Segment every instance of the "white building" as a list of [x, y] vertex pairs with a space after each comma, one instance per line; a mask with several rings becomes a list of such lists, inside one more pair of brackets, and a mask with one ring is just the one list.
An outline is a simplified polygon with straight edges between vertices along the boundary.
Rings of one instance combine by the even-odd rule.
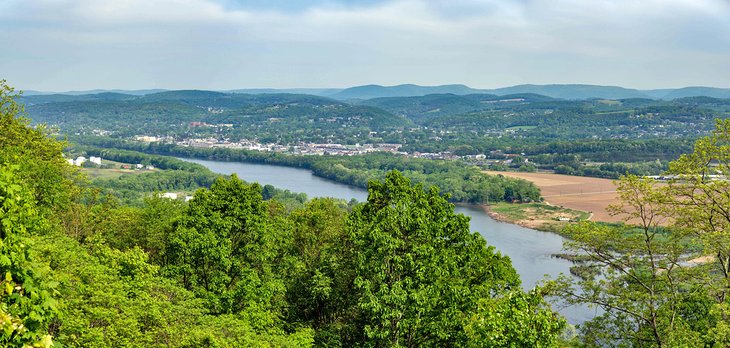
[[101, 157], [99, 157], [91, 156], [89, 159], [90, 162], [95, 164], [100, 165], [102, 164], [102, 160]]
[[177, 199], [178, 195], [177, 193], [167, 192], [162, 194], [161, 193], [160, 197], [165, 198], [173, 199]]
[[73, 162], [74, 165], [78, 166], [82, 166], [87, 160], [84, 156], [78, 156]]

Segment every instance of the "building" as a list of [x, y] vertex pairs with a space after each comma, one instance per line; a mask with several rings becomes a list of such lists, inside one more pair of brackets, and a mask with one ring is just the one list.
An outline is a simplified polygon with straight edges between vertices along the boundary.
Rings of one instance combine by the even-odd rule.
[[77, 166], [81, 166], [87, 161], [86, 157], [82, 156], [80, 156], [73, 160], [73, 164]]
[[167, 192], [160, 195], [161, 198], [176, 199], [178, 198], [178, 194], [177, 193]]

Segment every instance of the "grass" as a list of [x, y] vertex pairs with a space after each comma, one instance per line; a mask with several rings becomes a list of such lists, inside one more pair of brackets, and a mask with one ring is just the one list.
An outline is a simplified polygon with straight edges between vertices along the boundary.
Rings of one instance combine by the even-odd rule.
[[117, 178], [124, 175], [137, 174], [148, 172], [157, 171], [158, 169], [149, 170], [147, 169], [140, 170], [134, 169], [121, 169], [122, 166], [127, 166], [134, 167], [134, 164], [125, 163], [112, 161], [108, 160], [103, 160], [103, 166], [110, 166], [110, 168], [81, 167], [81, 170], [91, 179], [95, 179], [99, 178], [104, 179], [112, 179]]
[[564, 217], [574, 221], [585, 220], [589, 218], [590, 213], [541, 203], [520, 203], [522, 204], [512, 203], [500, 202], [490, 206], [490, 210], [511, 221], [517, 221], [530, 219], [537, 220], [552, 220], [559, 221], [559, 217]]
[[128, 169], [108, 168], [109, 169], [101, 168], [82, 168], [82, 172], [86, 173], [90, 179], [98, 179], [96, 178], [106, 179], [117, 178], [124, 175], [137, 174], [150, 171]]

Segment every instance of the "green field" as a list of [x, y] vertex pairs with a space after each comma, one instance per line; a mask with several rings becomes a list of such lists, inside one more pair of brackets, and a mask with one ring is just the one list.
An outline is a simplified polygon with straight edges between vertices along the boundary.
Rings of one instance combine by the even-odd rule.
[[103, 158], [102, 163], [105, 168], [89, 167], [81, 167], [81, 171], [87, 175], [91, 179], [103, 178], [101, 179], [117, 178], [124, 175], [137, 174], [149, 172], [160, 171], [157, 169], [122, 169], [122, 166], [134, 167], [134, 164], [112, 161], [104, 159]]
[[548, 220], [555, 218], [557, 216], [564, 216], [574, 220], [585, 220], [589, 218], [590, 213], [582, 211], [559, 207], [542, 203], [511, 203], [501, 202], [496, 204], [490, 205], [490, 210], [513, 220], [535, 219]]

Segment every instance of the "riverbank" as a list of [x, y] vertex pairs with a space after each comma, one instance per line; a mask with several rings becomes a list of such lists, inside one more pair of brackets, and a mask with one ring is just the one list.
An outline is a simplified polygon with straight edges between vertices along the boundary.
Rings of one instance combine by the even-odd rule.
[[544, 203], [505, 203], [502, 202], [488, 205], [484, 204], [480, 205], [481, 209], [492, 218], [498, 221], [508, 223], [515, 224], [520, 226], [545, 232], [550, 232], [559, 234], [563, 227], [571, 223], [590, 219], [591, 214], [587, 212], [555, 206]]
[[185, 158], [194, 158], [217, 161], [255, 163], [269, 165], [277, 165], [310, 170], [314, 175], [341, 183], [366, 189], [370, 180], [382, 180], [390, 170], [398, 170], [414, 183], [421, 184], [425, 187], [435, 186], [440, 188], [440, 193], [447, 195], [450, 202], [469, 203], [508, 201], [540, 201], [540, 191], [535, 185], [527, 181], [503, 176], [484, 175], [479, 168], [456, 161], [443, 161], [399, 156], [387, 153], [375, 153], [353, 156], [298, 156], [236, 149], [183, 147], [171, 144], [142, 143], [117, 139], [96, 137], [77, 139], [87, 153], [95, 155], [105, 149], [122, 149], [152, 154]]

